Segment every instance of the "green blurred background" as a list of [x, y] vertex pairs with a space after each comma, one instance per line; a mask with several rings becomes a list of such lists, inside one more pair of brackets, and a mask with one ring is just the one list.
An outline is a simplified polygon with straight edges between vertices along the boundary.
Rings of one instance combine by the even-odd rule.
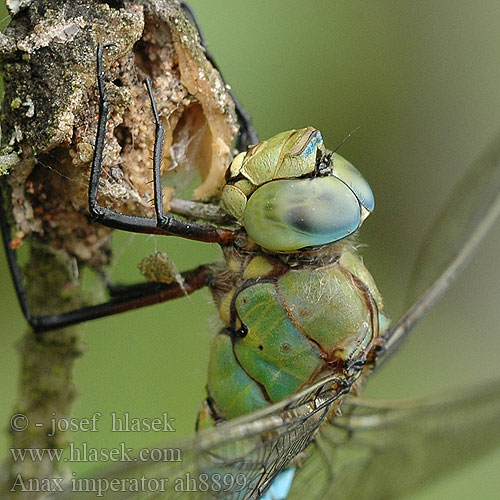
[[[257, 130], [263, 139], [282, 130], [312, 125], [320, 129], [330, 149], [336, 147], [355, 127], [360, 128], [340, 150], [366, 175], [375, 192], [378, 206], [361, 231], [365, 261], [377, 280], [393, 316], [400, 310], [414, 259], [424, 233], [450, 189], [469, 165], [492, 141], [500, 140], [500, 3], [495, 0], [472, 2], [461, 0], [406, 2], [394, 0], [297, 1], [191, 0], [211, 47], [227, 80], [252, 115]], [[215, 329], [211, 325], [216, 314], [208, 293], [202, 290], [190, 298], [89, 323], [84, 334], [88, 352], [77, 362], [75, 377], [79, 393], [73, 415], [86, 418], [94, 413], [127, 412], [137, 417], [155, 417], [166, 411], [176, 420], [177, 435], [191, 433], [198, 406], [204, 395], [208, 346]], [[500, 334], [500, 272], [498, 262], [500, 227], [498, 223], [464, 274], [416, 332], [398, 356], [368, 384], [367, 395], [388, 398], [421, 395], [491, 378], [499, 374]], [[1, 290], [0, 319], [1, 352], [0, 425], [5, 430], [16, 396], [19, 363], [15, 346], [26, 328], [14, 295], [2, 252], [0, 259]], [[415, 499], [498, 499], [500, 451], [407, 498]], [[134, 241], [119, 260], [121, 272], [136, 277], [136, 262], [158, 248], [167, 251], [181, 270], [218, 259], [219, 253], [215, 246], [174, 239], [126, 237], [122, 242]], [[75, 441], [87, 441], [90, 446], [113, 446], [120, 440], [102, 431], [96, 434], [75, 436]], [[127, 436], [127, 445], [136, 447], [157, 443], [161, 435], [145, 433]], [[0, 438], [1, 450], [7, 450], [6, 432]]]

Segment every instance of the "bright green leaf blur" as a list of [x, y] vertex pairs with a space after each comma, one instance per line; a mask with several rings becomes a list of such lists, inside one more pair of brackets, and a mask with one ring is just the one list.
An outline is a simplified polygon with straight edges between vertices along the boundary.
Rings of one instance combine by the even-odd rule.
[[[193, 0], [190, 4], [195, 8], [212, 50], [226, 78], [253, 117], [256, 128], [264, 139], [282, 130], [313, 125], [321, 130], [327, 147], [334, 149], [355, 127], [361, 127], [340, 150], [369, 180], [376, 197], [376, 208], [361, 230], [366, 263], [376, 278], [390, 312], [400, 308], [411, 267], [423, 234], [453, 184], [491, 141], [500, 139], [500, 3], [495, 0], [453, 0], [406, 2], [394, 0], [285, 1]], [[90, 323], [86, 330], [87, 354], [77, 363], [76, 382], [80, 392], [74, 416], [89, 417], [94, 413], [128, 412], [135, 417], [156, 417], [167, 411], [180, 435], [192, 431], [198, 406], [204, 395], [208, 346], [214, 330], [215, 311], [205, 290], [190, 298]], [[499, 373], [500, 335], [500, 268], [498, 264], [500, 229], [499, 223], [463, 276], [394, 360], [378, 376], [368, 388], [367, 394], [387, 398], [420, 395], [493, 377]], [[15, 399], [18, 363], [15, 345], [25, 328], [1, 253], [0, 333], [3, 347], [0, 356], [2, 370], [0, 427], [5, 428]], [[492, 499], [498, 497], [500, 452], [414, 495], [411, 499]], [[119, 266], [138, 277], [135, 264], [158, 247], [167, 252], [181, 270], [218, 259], [218, 249], [210, 245], [173, 239], [126, 237], [120, 241], [135, 240], [134, 250], [125, 252]], [[77, 442], [86, 441], [92, 446], [111, 446], [124, 440], [135, 449], [163, 440], [159, 433], [110, 435], [103, 420], [99, 433], [74, 436]], [[7, 448], [6, 434], [0, 442], [3, 450]]]

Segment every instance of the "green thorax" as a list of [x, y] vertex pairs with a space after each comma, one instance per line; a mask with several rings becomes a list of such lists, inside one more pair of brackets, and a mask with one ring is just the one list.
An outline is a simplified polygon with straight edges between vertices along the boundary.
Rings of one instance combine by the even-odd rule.
[[232, 247], [226, 249], [226, 267], [217, 274], [212, 290], [224, 327], [214, 340], [210, 355], [207, 387], [209, 402], [199, 414], [199, 428], [211, 425], [214, 420], [233, 418], [259, 409], [288, 397], [317, 380], [332, 373], [353, 377], [354, 372], [361, 374], [360, 368], [375, 340], [383, 329], [380, 325], [382, 300], [372, 277], [348, 240], [318, 251], [294, 256], [273, 256], [262, 253], [243, 254]]

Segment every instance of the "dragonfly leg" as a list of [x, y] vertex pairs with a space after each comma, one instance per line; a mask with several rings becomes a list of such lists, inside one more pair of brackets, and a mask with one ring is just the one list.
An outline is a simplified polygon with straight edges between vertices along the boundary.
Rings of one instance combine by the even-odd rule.
[[[98, 45], [97, 54], [97, 80], [100, 99], [98, 123], [88, 193], [90, 218], [110, 228], [140, 233], [164, 235], [175, 235], [200, 241], [226, 244], [236, 239], [236, 232], [214, 226], [202, 225], [179, 220], [163, 212], [161, 200], [161, 187], [159, 176], [164, 135], [154, 101], [150, 80], [146, 81], [156, 123], [155, 148], [153, 163], [155, 179], [155, 199], [156, 219], [122, 214], [101, 205], [98, 201], [99, 182], [101, 175], [109, 106], [105, 85], [105, 77], [103, 69], [103, 50], [113, 44]], [[30, 309], [16, 252], [11, 247], [10, 228], [5, 211], [0, 209], [0, 223], [7, 258], [17, 295], [25, 317], [34, 330], [40, 332], [63, 327], [172, 299], [194, 291], [207, 285], [209, 281], [209, 266], [204, 266], [182, 274], [184, 281], [184, 289], [177, 284], [147, 283], [122, 287], [113, 287], [111, 300], [104, 303], [58, 314], [34, 315]], [[248, 114], [233, 93], [229, 91], [234, 101], [240, 129], [236, 144], [237, 149], [242, 150], [259, 141]], [[204, 37], [193, 13], [187, 4], [182, 3], [183, 10], [197, 29], [208, 59], [215, 68], [220, 71], [212, 55], [207, 49]]]
[[205, 242], [227, 243], [236, 239], [236, 232], [214, 226], [202, 225], [177, 219], [168, 214], [163, 214], [162, 207], [160, 169], [164, 135], [151, 91], [151, 83], [147, 80], [148, 87], [157, 125], [155, 138], [154, 159], [153, 163], [155, 175], [155, 206], [158, 219], [122, 214], [100, 205], [98, 201], [98, 191], [102, 168], [103, 155], [109, 106], [105, 85], [105, 78], [103, 70], [103, 50], [110, 45], [98, 45], [97, 54], [97, 77], [100, 99], [98, 124], [88, 192], [90, 218], [94, 221], [114, 229], [119, 229], [131, 232], [164, 235], [174, 235]]
[[110, 291], [113, 298], [106, 302], [99, 304], [85, 307], [62, 313], [43, 315], [34, 315], [31, 310], [17, 257], [16, 251], [11, 247], [10, 226], [8, 222], [6, 212], [3, 208], [2, 191], [0, 188], [0, 227], [7, 259], [17, 296], [24, 315], [26, 319], [35, 332], [39, 333], [76, 324], [94, 319], [108, 316], [181, 297], [206, 286], [211, 282], [212, 274], [210, 266], [204, 265], [182, 273], [183, 284], [173, 283], [169, 284], [148, 282], [132, 285], [113, 286]]

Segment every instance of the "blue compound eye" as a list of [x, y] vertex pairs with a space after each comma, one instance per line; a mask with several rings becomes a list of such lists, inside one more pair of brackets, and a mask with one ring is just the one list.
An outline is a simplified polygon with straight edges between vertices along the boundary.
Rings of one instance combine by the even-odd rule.
[[369, 184], [357, 169], [349, 162], [341, 156], [335, 153], [332, 156], [333, 175], [337, 177], [347, 184], [351, 188], [358, 198], [363, 207], [370, 212], [374, 211], [375, 202], [373, 193]]
[[244, 226], [249, 236], [258, 244], [268, 250], [279, 252], [293, 252], [304, 248], [325, 245], [347, 237], [356, 231], [361, 223], [361, 206], [354, 192], [341, 180], [333, 176], [308, 179], [288, 179], [272, 181], [259, 187], [249, 198], [244, 215]]

